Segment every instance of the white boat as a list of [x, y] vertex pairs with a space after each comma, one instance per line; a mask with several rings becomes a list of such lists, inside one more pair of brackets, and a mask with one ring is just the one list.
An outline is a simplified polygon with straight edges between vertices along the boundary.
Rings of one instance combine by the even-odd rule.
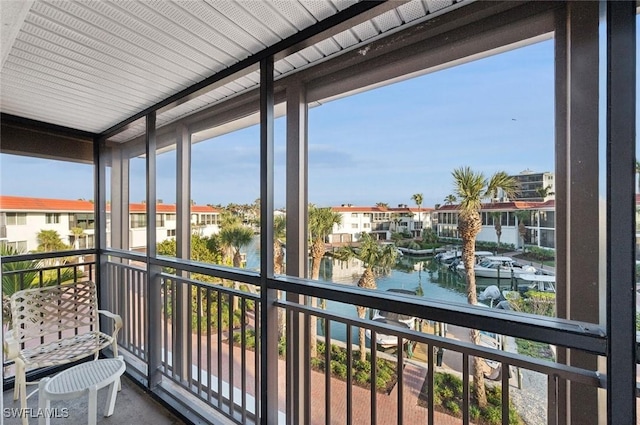
[[[486, 256], [474, 267], [476, 277], [510, 279], [513, 272], [514, 278], [519, 278], [523, 275], [528, 274], [535, 274], [537, 270], [533, 267], [528, 265], [523, 265], [518, 263], [510, 257], [498, 256]], [[456, 267], [458, 271], [464, 273], [465, 269], [462, 263]]]
[[[403, 330], [411, 330], [415, 329], [416, 322], [416, 318], [412, 316], [396, 313], [379, 310], [374, 310], [372, 319], [374, 322], [381, 323], [397, 327]], [[376, 332], [376, 344], [383, 348], [388, 348], [397, 346], [398, 340], [397, 336]], [[415, 291], [411, 290], [393, 288], [386, 291], [411, 295], [417, 295]], [[371, 329], [366, 329], [365, 333], [367, 338], [371, 339]]]
[[[415, 326], [415, 317], [382, 311], [373, 317], [373, 321], [379, 324], [384, 324], [397, 327], [403, 330], [412, 330]], [[396, 347], [398, 343], [398, 337], [395, 335], [387, 334], [376, 332], [376, 343], [379, 347], [386, 348]], [[371, 329], [366, 329], [365, 333], [367, 338], [371, 339]], [[399, 319], [395, 321], [394, 316]]]
[[461, 250], [450, 250], [448, 251], [439, 253], [434, 256], [434, 259], [442, 263], [448, 264], [455, 260], [457, 258], [461, 258], [459, 257], [463, 254]]
[[[461, 261], [462, 254], [462, 250], [453, 250], [442, 253], [438, 254], [441, 257], [435, 258], [440, 262], [446, 264], [453, 264], [457, 262]], [[475, 251], [476, 262], [485, 257], [494, 255], [491, 251]]]
[[541, 292], [545, 292], [554, 293], [556, 292], [555, 282], [556, 280], [555, 276], [550, 275], [534, 274], [523, 274], [518, 277], [524, 283], [518, 285], [518, 292], [525, 292], [529, 290], [533, 290]]

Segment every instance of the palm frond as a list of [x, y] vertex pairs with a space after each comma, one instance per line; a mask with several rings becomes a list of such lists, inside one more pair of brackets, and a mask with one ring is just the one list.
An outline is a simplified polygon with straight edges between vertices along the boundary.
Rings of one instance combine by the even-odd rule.
[[495, 196], [500, 189], [503, 192], [504, 196], [510, 199], [514, 198], [517, 193], [519, 189], [519, 185], [517, 181], [512, 177], [510, 177], [507, 173], [503, 171], [499, 171], [492, 176], [487, 183], [487, 189], [486, 187], [485, 197]]
[[474, 172], [469, 166], [456, 168], [452, 173], [454, 180], [454, 191], [460, 201], [460, 208], [463, 212], [472, 211], [476, 211], [480, 209], [482, 201], [484, 197], [487, 183], [484, 175], [480, 172]]

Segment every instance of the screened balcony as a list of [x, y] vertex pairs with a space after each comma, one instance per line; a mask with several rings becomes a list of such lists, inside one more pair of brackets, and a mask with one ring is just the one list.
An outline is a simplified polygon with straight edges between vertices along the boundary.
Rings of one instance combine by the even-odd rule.
[[[636, 7], [630, 2], [365, 2], [207, 3], [28, 2], [10, 12], [16, 27], [3, 46], [2, 81], [2, 153], [92, 164], [94, 180], [94, 249], [2, 257], [3, 272], [21, 287], [44, 285], [44, 275], [61, 281], [92, 279], [99, 283], [101, 308], [120, 314], [125, 324], [117, 342], [127, 364], [126, 380], [167, 406], [167, 414], [187, 423], [342, 424], [484, 423], [636, 423], [635, 176], [635, 73]], [[553, 155], [556, 179], [555, 242], [556, 293], [553, 317], [481, 307], [428, 295], [417, 297], [312, 278], [308, 238], [312, 164], [307, 131], [316, 124], [312, 108], [413, 77], [447, 71], [465, 63], [542, 43], [551, 45]], [[209, 236], [193, 215], [198, 212], [191, 195], [201, 189], [192, 173], [201, 158], [213, 163], [227, 134], [247, 131], [249, 152], [256, 168], [251, 185], [233, 187], [233, 173], [206, 174], [212, 185], [216, 179], [259, 200], [259, 212], [243, 215], [244, 224], [252, 229], [257, 250], [252, 267], [194, 255], [194, 237]], [[488, 393], [498, 407], [486, 414], [474, 407], [474, 358], [484, 358], [493, 370], [485, 375]], [[413, 316], [420, 326], [405, 329], [355, 316], [356, 307]], [[280, 269], [274, 209], [276, 196], [286, 200], [286, 264]], [[551, 360], [542, 360], [509, 348], [517, 340], [546, 344], [555, 352]], [[168, 235], [158, 218], [164, 202], [176, 205], [172, 250], [161, 247]], [[457, 407], [441, 402], [444, 373], [457, 378]], [[486, 344], [473, 345], [467, 336], [472, 328], [491, 338]], [[2, 373], [5, 391], [13, 386], [12, 364], [6, 363]], [[395, 337], [382, 350], [373, 342], [381, 335]], [[158, 193], [166, 185], [173, 187], [172, 198], [159, 200]], [[434, 152], [443, 156], [453, 154], [451, 148], [433, 145]], [[359, 335], [368, 334], [362, 362]], [[136, 204], [135, 194], [144, 193], [143, 212]], [[159, 177], [166, 168], [172, 172], [169, 183]], [[33, 371], [34, 378], [54, 371]], [[5, 397], [4, 408], [15, 407]], [[59, 277], [70, 268], [73, 276]]]

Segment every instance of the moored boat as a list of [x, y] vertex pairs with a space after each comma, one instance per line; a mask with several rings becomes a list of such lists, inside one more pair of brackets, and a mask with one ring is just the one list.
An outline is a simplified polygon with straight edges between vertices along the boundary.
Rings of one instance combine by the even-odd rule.
[[[403, 330], [411, 330], [415, 329], [416, 322], [416, 318], [412, 316], [380, 310], [374, 310], [372, 320], [375, 322], [389, 325], [397, 327]], [[376, 344], [383, 348], [388, 348], [397, 346], [398, 342], [397, 336], [376, 332]], [[410, 295], [417, 295], [416, 291], [412, 290], [397, 288], [392, 288], [387, 290], [388, 292], [392, 292]], [[371, 339], [371, 329], [366, 329], [365, 333], [367, 338]]]
[[[486, 256], [474, 267], [476, 277], [510, 279], [512, 276], [519, 279], [522, 275], [535, 274], [537, 270], [532, 266], [520, 264], [510, 257], [498, 256]], [[455, 268], [460, 272], [464, 273], [465, 269], [464, 264], [461, 263]]]

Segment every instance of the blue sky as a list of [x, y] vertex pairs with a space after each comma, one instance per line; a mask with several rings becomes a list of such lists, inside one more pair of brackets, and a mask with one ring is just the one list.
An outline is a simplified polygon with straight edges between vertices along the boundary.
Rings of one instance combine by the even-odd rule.
[[[414, 205], [411, 194], [424, 193], [423, 206], [433, 206], [453, 191], [451, 172], [454, 168], [467, 165], [488, 175], [500, 170], [515, 174], [527, 169], [539, 171], [554, 171], [553, 41], [549, 40], [533, 45], [323, 104], [309, 110], [309, 201], [318, 205], [372, 205], [378, 202]], [[192, 198], [198, 204], [252, 203], [259, 195], [259, 128], [255, 126], [194, 145], [192, 165]], [[0, 159], [1, 194], [71, 199], [93, 199], [92, 170], [91, 166], [2, 155]], [[175, 203], [175, 151], [158, 156], [158, 197], [167, 203]], [[275, 206], [284, 207], [285, 119], [280, 117], [276, 123]], [[145, 199], [144, 160], [138, 159], [132, 162], [131, 200], [137, 202]]]

